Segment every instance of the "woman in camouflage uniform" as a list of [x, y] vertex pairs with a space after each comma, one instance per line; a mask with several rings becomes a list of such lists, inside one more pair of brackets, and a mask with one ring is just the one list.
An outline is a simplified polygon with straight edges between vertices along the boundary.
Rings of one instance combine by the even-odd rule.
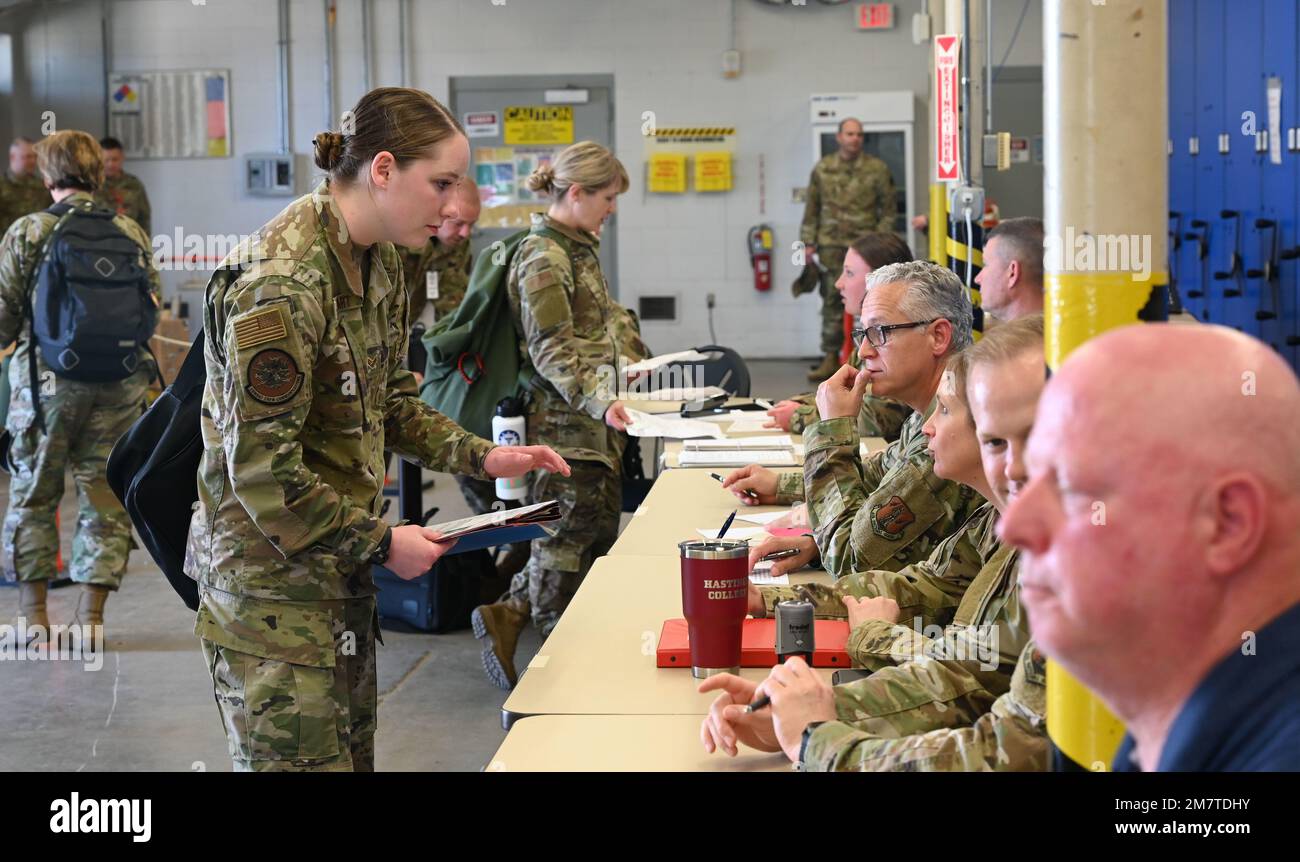
[[621, 461], [628, 418], [617, 392], [619, 355], [638, 360], [643, 351], [634, 317], [611, 297], [597, 255], [601, 227], [616, 210], [616, 198], [630, 185], [626, 170], [607, 148], [587, 140], [566, 148], [551, 165], [542, 165], [526, 180], [530, 189], [553, 199], [547, 214], [534, 214], [530, 234], [520, 245], [509, 266], [508, 293], [520, 342], [523, 368], [533, 373], [527, 422], [528, 442], [554, 446], [573, 466], [570, 478], [543, 472], [536, 474], [529, 489], [529, 503], [555, 498], [565, 510], [559, 535], [533, 540], [529, 565], [514, 577], [509, 594], [499, 602], [476, 609], [472, 617], [476, 634], [486, 642], [482, 657], [489, 677], [501, 688], [512, 688], [517, 678], [512, 659], [518, 635], [530, 616], [544, 637], [549, 634], [595, 559], [608, 551], [617, 536], [621, 506]]
[[409, 337], [408, 301], [395, 244], [422, 245], [455, 210], [454, 194], [469, 165], [468, 141], [456, 119], [426, 92], [384, 87], [362, 96], [340, 133], [325, 132], [316, 137], [316, 163], [329, 177], [235, 249], [218, 268], [207, 287], [204, 325], [207, 380], [201, 413], [205, 450], [199, 473], [199, 502], [191, 523], [185, 570], [201, 584], [197, 625], [236, 770], [370, 770], [374, 767], [377, 621], [371, 565], [379, 563], [408, 580], [427, 572], [452, 545], [420, 525], [389, 526], [380, 516], [387, 449], [437, 470], [469, 473], [481, 478], [516, 476], [537, 468], [568, 474], [565, 462], [547, 447], [493, 447], [421, 402], [405, 360]]

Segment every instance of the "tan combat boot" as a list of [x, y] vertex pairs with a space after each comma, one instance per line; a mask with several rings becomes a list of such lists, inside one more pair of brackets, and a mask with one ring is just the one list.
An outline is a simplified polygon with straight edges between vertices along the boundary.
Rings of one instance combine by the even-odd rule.
[[808, 379], [813, 382], [820, 382], [825, 380], [832, 376], [840, 367], [837, 354], [833, 352], [827, 354], [823, 359], [822, 363], [808, 374]]
[[[108, 587], [94, 584], [82, 584], [82, 590], [78, 598], [77, 607], [69, 626], [103, 626], [104, 616], [103, 611], [107, 598], [111, 591]], [[82, 643], [94, 643], [94, 631], [92, 627], [90, 640]]]
[[484, 643], [482, 657], [484, 669], [492, 683], [502, 689], [511, 690], [518, 681], [513, 659], [519, 636], [529, 621], [528, 607], [522, 607], [510, 602], [498, 602], [479, 606], [472, 612], [471, 621], [475, 637]]
[[28, 637], [29, 642], [44, 642], [48, 641], [49, 623], [46, 606], [48, 582], [44, 580], [18, 583], [20, 600], [18, 618], [23, 619], [28, 630], [36, 626], [42, 626], [42, 631]]

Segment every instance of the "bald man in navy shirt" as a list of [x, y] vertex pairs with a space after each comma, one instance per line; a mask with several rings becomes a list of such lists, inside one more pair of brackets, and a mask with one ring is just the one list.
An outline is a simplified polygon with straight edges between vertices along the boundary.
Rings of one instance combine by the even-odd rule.
[[1039, 646], [1102, 698], [1129, 729], [1113, 766], [1118, 771], [1223, 771], [1300, 770], [1300, 385], [1291, 369], [1267, 344], [1222, 327], [1151, 324], [1115, 329], [1084, 344], [1061, 367], [1044, 390], [1026, 454], [1030, 480], [1006, 513], [1000, 529], [1005, 540], [1022, 548], [1021, 595]]

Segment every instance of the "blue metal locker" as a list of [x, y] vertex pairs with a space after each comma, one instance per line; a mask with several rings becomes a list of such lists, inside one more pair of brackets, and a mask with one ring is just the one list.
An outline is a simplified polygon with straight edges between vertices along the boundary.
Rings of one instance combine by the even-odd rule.
[[[1223, 0], [1196, 0], [1196, 24], [1194, 70], [1197, 79], [1193, 138], [1198, 142], [1199, 152], [1193, 158], [1196, 174], [1193, 219], [1204, 225], [1208, 251], [1206, 271], [1229, 271], [1234, 232], [1225, 229], [1220, 215], [1225, 206], [1223, 157], [1219, 152], [1219, 140], [1225, 132], [1224, 109], [1224, 73], [1225, 57]], [[1211, 278], [1205, 282], [1201, 320], [1226, 324], [1222, 283]]]
[[1169, 161], [1170, 229], [1170, 272], [1172, 292], [1176, 292], [1186, 311], [1199, 317], [1204, 307], [1204, 293], [1201, 256], [1203, 231], [1193, 227], [1195, 200], [1196, 162], [1189, 150], [1190, 140], [1194, 134], [1196, 106], [1195, 40], [1196, 26], [1195, 4], [1186, 0], [1175, 0], [1169, 3], [1169, 131], [1171, 151]]
[[1296, 355], [1295, 347], [1287, 344], [1287, 338], [1297, 335], [1297, 311], [1296, 304], [1297, 262], [1282, 257], [1298, 243], [1296, 215], [1297, 184], [1296, 155], [1287, 149], [1287, 127], [1295, 122], [1297, 81], [1297, 34], [1298, 16], [1295, 0], [1264, 0], [1263, 85], [1266, 93], [1270, 77], [1280, 80], [1282, 98], [1280, 122], [1277, 128], [1269, 128], [1269, 144], [1278, 135], [1282, 164], [1273, 164], [1267, 153], [1262, 158], [1261, 170], [1262, 182], [1261, 203], [1265, 218], [1276, 226], [1262, 230], [1260, 253], [1263, 257], [1263, 267], [1272, 280], [1259, 279], [1266, 296], [1266, 305], [1261, 313], [1266, 319], [1261, 323], [1262, 337], [1277, 348], [1295, 367]]

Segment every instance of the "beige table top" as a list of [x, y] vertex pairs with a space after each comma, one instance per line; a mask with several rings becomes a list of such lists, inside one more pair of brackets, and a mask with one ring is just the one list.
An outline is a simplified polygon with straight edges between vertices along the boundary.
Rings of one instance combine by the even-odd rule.
[[[605, 715], [704, 715], [717, 695], [697, 693], [698, 682], [686, 668], [656, 668], [655, 649], [663, 621], [681, 617], [680, 561], [676, 556], [622, 556], [601, 557], [594, 565], [558, 623], [503, 706], [503, 726], [522, 716], [549, 714]], [[831, 580], [823, 571], [811, 571], [791, 576], [792, 583]], [[767, 677], [767, 669], [745, 668], [741, 675], [757, 681]], [[822, 669], [828, 682], [833, 671]]]
[[790, 772], [794, 767], [783, 753], [764, 753], [742, 746], [736, 758], [720, 752], [707, 755], [700, 740], [701, 715], [541, 715], [519, 719], [484, 770], [488, 772], [535, 771], [753, 772], [757, 771]]
[[[743, 509], [740, 514], [778, 511], [787, 507], [771, 506], [746, 507], [709, 474], [714, 471], [724, 476], [727, 470], [681, 469], [665, 471], [658, 476], [648, 495], [610, 551], [610, 556], [635, 555], [667, 555], [676, 560], [678, 555], [677, 542], [702, 539], [697, 530], [704, 528], [720, 528], [732, 510]], [[732, 528], [756, 526], [737, 519]]]

